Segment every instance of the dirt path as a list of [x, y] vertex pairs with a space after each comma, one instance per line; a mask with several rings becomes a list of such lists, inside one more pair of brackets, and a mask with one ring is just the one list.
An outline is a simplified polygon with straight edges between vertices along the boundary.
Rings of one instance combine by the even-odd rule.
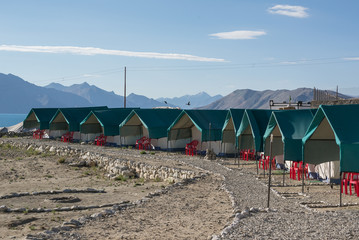
[[[153, 199], [137, 207], [125, 210], [112, 217], [92, 222], [77, 230], [75, 235], [79, 234], [80, 239], [209, 239], [213, 234], [217, 234], [223, 229], [226, 224], [231, 223], [232, 208], [227, 194], [221, 188], [221, 178], [210, 176], [193, 184], [186, 185]], [[68, 236], [67, 234], [64, 239]]]

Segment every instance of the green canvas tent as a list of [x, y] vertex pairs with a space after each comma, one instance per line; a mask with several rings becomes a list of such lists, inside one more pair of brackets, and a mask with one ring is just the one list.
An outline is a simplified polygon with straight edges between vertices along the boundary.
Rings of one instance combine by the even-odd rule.
[[[101, 106], [99, 107], [93, 107], [71, 108], [59, 108], [53, 117], [50, 122], [50, 136], [54, 137], [59, 136], [61, 136], [64, 132], [68, 131], [73, 132], [79, 132], [80, 130], [80, 124], [89, 113], [93, 110], [104, 110], [109, 109], [105, 106]], [[75, 138], [79, 138], [78, 136], [74, 137]]]
[[27, 129], [32, 129], [34, 128], [42, 130], [49, 129], [49, 123], [58, 109], [59, 108], [32, 108], [23, 122], [23, 127]]
[[81, 135], [85, 135], [80, 139], [90, 141], [94, 140], [95, 137], [101, 134], [108, 136], [107, 142], [111, 142], [120, 145], [119, 126], [124, 120], [131, 112], [135, 108], [110, 108], [106, 110], [94, 110], [89, 113], [86, 117], [80, 124], [80, 129]]
[[119, 126], [120, 128], [120, 135], [126, 138], [124, 140], [126, 145], [131, 145], [135, 144], [135, 140], [143, 136], [153, 139], [151, 142], [153, 146], [161, 148], [167, 148], [167, 130], [168, 128], [180, 113], [182, 111], [178, 109], [166, 109], [159, 108], [157, 109], [134, 109], [125, 119]]
[[237, 145], [239, 149], [255, 149], [256, 152], [263, 152], [263, 136], [267, 126], [272, 110], [256, 109], [246, 109], [244, 114], [239, 128], [236, 135], [237, 136], [236, 140]]
[[[359, 163], [358, 159], [359, 153], [359, 126], [358, 122], [359, 116], [359, 105], [343, 105], [327, 106], [323, 105], [320, 106], [311, 123], [303, 139], [303, 155], [305, 163], [318, 164], [332, 162], [334, 166], [331, 167], [332, 172], [329, 177], [334, 178], [338, 178], [339, 174], [338, 172], [359, 172]], [[336, 170], [335, 163], [340, 163]]]
[[306, 109], [300, 110], [288, 110], [276, 111], [272, 112], [270, 119], [263, 137], [264, 143], [265, 155], [269, 156], [270, 152], [270, 135], [273, 134], [272, 151], [272, 156], [283, 155], [284, 160], [295, 161], [302, 161], [302, 139], [308, 128], [312, 120], [316, 110]]
[[[178, 147], [176, 143], [171, 144], [177, 147], [172, 147], [175, 148], [184, 148], [186, 143], [190, 142], [192, 140], [198, 140], [201, 144], [201, 148], [204, 148], [203, 143], [211, 144], [212, 141], [213, 143], [210, 147], [218, 154], [220, 150], [220, 142], [222, 138], [222, 130], [227, 114], [228, 110], [183, 110], [181, 113], [168, 129], [168, 140], [173, 141], [186, 140], [181, 142], [182, 147]], [[217, 141], [218, 141], [219, 146], [213, 144]]]
[[227, 114], [222, 130], [222, 145], [224, 145], [224, 150], [222, 147], [221, 152], [226, 153], [235, 153], [236, 151], [236, 134], [239, 128], [245, 109], [230, 109]]

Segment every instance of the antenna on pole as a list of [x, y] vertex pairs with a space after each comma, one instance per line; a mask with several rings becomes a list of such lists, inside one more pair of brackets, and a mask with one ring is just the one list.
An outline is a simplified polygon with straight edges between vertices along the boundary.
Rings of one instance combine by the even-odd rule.
[[124, 108], [126, 108], [126, 67], [124, 67]]

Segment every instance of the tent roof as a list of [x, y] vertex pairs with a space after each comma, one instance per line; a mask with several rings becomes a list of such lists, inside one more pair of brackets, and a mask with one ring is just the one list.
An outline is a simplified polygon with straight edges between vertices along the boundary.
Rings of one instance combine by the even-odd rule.
[[69, 131], [80, 131], [80, 124], [89, 113], [93, 110], [104, 110], [108, 109], [107, 106], [102, 106], [98, 107], [92, 107], [72, 108], [59, 108], [53, 117], [50, 122], [50, 126], [54, 120], [60, 113], [63, 115], [66, 121], [69, 125]]
[[[303, 143], [304, 147], [307, 142], [311, 140], [311, 136], [316, 133], [318, 128], [325, 118], [328, 123], [334, 134], [335, 141], [339, 148], [340, 153], [339, 157], [340, 163], [340, 167], [341, 171], [359, 172], [359, 162], [357, 156], [359, 156], [359, 126], [358, 122], [359, 116], [359, 105], [337, 105], [331, 106], [321, 105], [319, 108], [306, 132], [305, 136], [303, 138]], [[326, 139], [328, 135], [326, 134], [320, 139], [315, 140], [330, 140]], [[325, 162], [325, 159], [321, 160]]]
[[32, 113], [34, 113], [36, 117], [38, 123], [40, 123], [40, 128], [41, 130], [45, 129], [49, 129], [49, 123], [58, 109], [59, 108], [32, 108], [27, 116], [23, 122], [24, 122], [24, 128], [34, 128], [28, 122], [28, 118], [30, 117]]
[[272, 112], [271, 116], [264, 135], [264, 139], [266, 139], [277, 124], [282, 135], [282, 139], [302, 139], [308, 128], [308, 127], [313, 119], [314, 113], [309, 109], [304, 109], [300, 110], [285, 110]]
[[148, 129], [149, 134], [149, 138], [158, 139], [158, 138], [167, 137], [167, 130], [168, 128], [181, 112], [181, 110], [177, 109], [134, 109], [125, 119], [120, 125], [120, 129], [127, 125], [128, 121], [135, 115], [140, 119], [142, 125]]
[[223, 126], [222, 131], [225, 129], [229, 121], [232, 120], [235, 129], [235, 133], [237, 132], [240, 126], [241, 121], [244, 113], [245, 111], [245, 109], [229, 109], [229, 110], [226, 117], [225, 122]]
[[250, 126], [252, 134], [254, 141], [255, 151], [259, 152], [263, 150], [263, 136], [265, 132], [270, 116], [273, 111], [274, 110], [254, 109], [246, 109], [244, 114], [239, 128], [237, 132], [237, 138], [246, 130], [248, 126]]
[[321, 105], [318, 110], [313, 119], [302, 141], [305, 142], [308, 140], [324, 118], [327, 119], [335, 135], [335, 139], [338, 145], [342, 143], [354, 143], [359, 142], [359, 126], [358, 122], [359, 112], [359, 105], [337, 105], [331, 106]]
[[85, 124], [88, 119], [93, 115], [95, 116], [98, 121], [98, 122], [104, 129], [104, 135], [108, 136], [112, 136], [119, 135], [119, 126], [124, 120], [131, 112], [134, 108], [110, 108], [106, 110], [92, 110], [80, 124], [81, 126]]
[[282, 140], [284, 144], [284, 160], [302, 161], [302, 139], [312, 120], [314, 115], [312, 109], [303, 109], [301, 110], [285, 110], [272, 112], [272, 113], [267, 126], [266, 131], [263, 138], [265, 143], [266, 137], [269, 137], [275, 127], [278, 126], [279, 129], [282, 136]]
[[[202, 133], [202, 141], [216, 141], [221, 140], [222, 133], [222, 129], [228, 112], [228, 110], [183, 110], [177, 118], [168, 129], [169, 133], [173, 127], [179, 122], [183, 115], [187, 115], [193, 123]], [[210, 132], [209, 130], [210, 127]]]

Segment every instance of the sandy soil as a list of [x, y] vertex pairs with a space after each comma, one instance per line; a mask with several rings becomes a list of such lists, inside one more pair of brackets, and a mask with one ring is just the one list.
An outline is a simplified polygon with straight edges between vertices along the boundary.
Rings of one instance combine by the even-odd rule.
[[[33, 195], [4, 199], [0, 199], [0, 206], [5, 205], [10, 208], [23, 208], [27, 209], [38, 208], [51, 209], [63, 207], [100, 205], [125, 201], [134, 201], [140, 199], [149, 193], [164, 187], [171, 183], [165, 182], [145, 181], [141, 179], [133, 179], [125, 181], [117, 181], [108, 179], [103, 171], [95, 167], [72, 167], [66, 164], [72, 160], [46, 153], [41, 154], [12, 147], [6, 144], [0, 146], [0, 197], [11, 193], [32, 192], [71, 189], [104, 189], [106, 193], [70, 193]], [[214, 234], [219, 234], [222, 229], [232, 221], [233, 210], [227, 193], [221, 189], [222, 178], [210, 175], [191, 184], [180, 186], [137, 207], [124, 210], [116, 215], [96, 221], [91, 221], [76, 231], [81, 235], [81, 239], [207, 239]], [[19, 239], [29, 234], [34, 234], [62, 224], [63, 222], [100, 212], [101, 208], [89, 210], [41, 213], [33, 213], [26, 211], [19, 213], [8, 213], [0, 212], [0, 239]], [[67, 203], [58, 202], [55, 198], [64, 198], [75, 199], [75, 202]], [[60, 239], [62, 236], [53, 236]]]

